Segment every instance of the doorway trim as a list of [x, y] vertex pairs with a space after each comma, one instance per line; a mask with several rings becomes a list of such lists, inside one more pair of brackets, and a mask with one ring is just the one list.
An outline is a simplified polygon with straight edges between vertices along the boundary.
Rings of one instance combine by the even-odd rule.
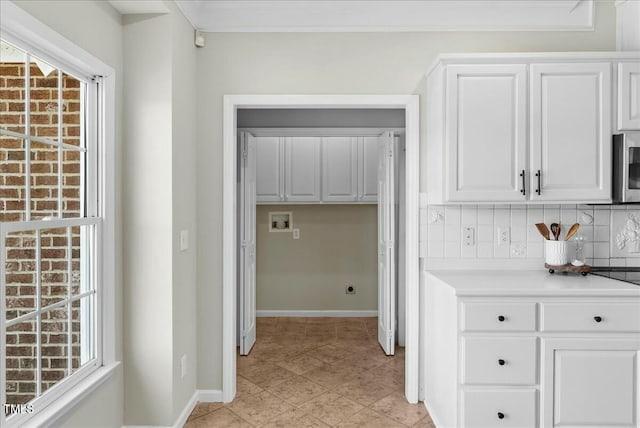
[[222, 306], [222, 401], [231, 402], [236, 394], [236, 332], [237, 238], [236, 234], [237, 212], [236, 188], [237, 180], [237, 109], [242, 108], [339, 108], [343, 109], [374, 108], [401, 108], [405, 110], [406, 153], [405, 184], [406, 199], [405, 204], [405, 317], [405, 396], [410, 403], [418, 403], [419, 355], [419, 175], [419, 95], [225, 95], [223, 109], [223, 273]]

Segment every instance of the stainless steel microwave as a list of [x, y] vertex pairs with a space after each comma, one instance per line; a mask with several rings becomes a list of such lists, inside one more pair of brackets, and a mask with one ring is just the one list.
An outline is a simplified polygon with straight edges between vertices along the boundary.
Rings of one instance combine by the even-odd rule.
[[613, 203], [640, 203], [640, 132], [627, 132], [613, 136]]

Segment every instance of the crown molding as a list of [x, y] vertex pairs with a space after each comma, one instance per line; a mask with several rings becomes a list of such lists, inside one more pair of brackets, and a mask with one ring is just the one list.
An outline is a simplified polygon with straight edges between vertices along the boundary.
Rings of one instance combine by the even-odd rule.
[[147, 0], [143, 1], [129, 0], [109, 0], [108, 3], [122, 15], [139, 14], [165, 14], [171, 12], [165, 3], [161, 0]]
[[451, 31], [587, 31], [594, 29], [594, 0], [294, 0], [175, 0], [177, 4], [194, 28], [208, 32], [374, 32]]

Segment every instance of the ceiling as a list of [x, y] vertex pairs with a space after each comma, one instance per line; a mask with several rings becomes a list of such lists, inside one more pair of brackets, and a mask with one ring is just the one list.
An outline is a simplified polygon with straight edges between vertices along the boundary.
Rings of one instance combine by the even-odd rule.
[[[594, 0], [174, 0], [195, 29], [208, 32], [369, 32], [392, 31], [472, 31], [569, 30], [580, 31], [593, 29], [594, 17]], [[111, 5], [123, 14], [150, 13], [166, 13], [170, 11], [162, 0], [110, 0]]]

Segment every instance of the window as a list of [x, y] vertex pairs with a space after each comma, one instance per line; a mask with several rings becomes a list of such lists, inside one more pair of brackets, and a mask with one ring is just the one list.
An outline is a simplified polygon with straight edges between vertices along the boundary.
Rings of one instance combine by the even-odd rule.
[[104, 192], [104, 159], [100, 159], [104, 122], [101, 104], [104, 93], [102, 78], [74, 71], [12, 40], [0, 40], [0, 303], [3, 309], [0, 321], [0, 382], [3, 411], [0, 417], [0, 425], [19, 425], [103, 366], [103, 308]]

